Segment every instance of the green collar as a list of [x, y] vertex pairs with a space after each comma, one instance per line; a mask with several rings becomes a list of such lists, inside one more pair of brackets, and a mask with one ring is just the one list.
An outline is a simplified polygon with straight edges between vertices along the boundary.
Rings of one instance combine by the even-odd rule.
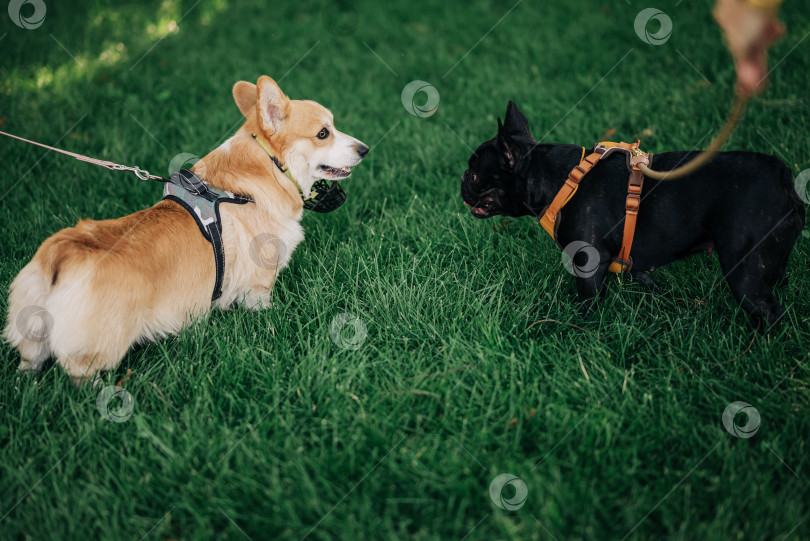
[[251, 135], [267, 154], [279, 169], [282, 172], [291, 180], [296, 187], [299, 192], [302, 196], [302, 199], [307, 200], [303, 196], [303, 192], [299, 184], [292, 176], [289, 169], [285, 168], [269, 147], [266, 144], [263, 139], [259, 138], [254, 132]]

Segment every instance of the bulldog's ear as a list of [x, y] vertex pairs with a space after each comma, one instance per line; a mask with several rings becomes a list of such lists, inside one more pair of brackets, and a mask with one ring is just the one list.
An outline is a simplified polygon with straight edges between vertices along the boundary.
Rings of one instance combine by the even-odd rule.
[[516, 145], [512, 140], [511, 136], [502, 123], [500, 118], [498, 118], [498, 134], [496, 138], [496, 144], [503, 154], [508, 164], [510, 169], [514, 168], [517, 161], [516, 159], [515, 152]]
[[244, 81], [239, 81], [234, 86], [232, 91], [234, 99], [241, 113], [247, 117], [251, 109], [255, 106], [257, 99], [257, 88], [255, 84]]
[[531, 138], [530, 126], [527, 118], [518, 107], [511, 99], [508, 103], [506, 115], [503, 129], [510, 135], [514, 137], [522, 136]]
[[291, 104], [289, 99], [287, 98], [273, 79], [267, 76], [261, 76], [258, 81], [258, 95], [259, 121], [262, 128], [269, 134], [273, 134], [282, 130], [284, 121], [290, 113]]

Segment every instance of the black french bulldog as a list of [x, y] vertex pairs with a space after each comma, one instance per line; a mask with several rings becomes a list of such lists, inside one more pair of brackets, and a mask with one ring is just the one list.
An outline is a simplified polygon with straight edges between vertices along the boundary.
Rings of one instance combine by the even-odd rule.
[[[631, 275], [653, 285], [646, 272], [696, 252], [715, 249], [730, 289], [761, 331], [775, 322], [785, 311], [773, 294], [773, 288], [782, 281], [790, 252], [805, 223], [805, 209], [795, 190], [790, 169], [777, 157], [751, 152], [722, 152], [704, 167], [682, 179], [658, 181], [645, 178], [632, 251]], [[565, 144], [539, 144], [533, 139], [526, 116], [510, 100], [503, 126], [498, 119], [498, 134], [475, 150], [461, 179], [461, 193], [473, 216], [482, 219], [495, 215], [540, 217], [582, 157], [582, 146]], [[629, 172], [625, 154], [617, 152], [598, 163], [582, 181], [575, 195], [557, 217], [557, 243], [562, 249], [577, 240], [598, 250], [598, 266], [593, 261], [593, 271], [576, 278], [579, 302], [593, 300], [601, 290], [613, 257], [618, 256], [622, 243]], [[654, 155], [652, 169], [668, 171], [693, 159], [698, 152], [671, 152]]]

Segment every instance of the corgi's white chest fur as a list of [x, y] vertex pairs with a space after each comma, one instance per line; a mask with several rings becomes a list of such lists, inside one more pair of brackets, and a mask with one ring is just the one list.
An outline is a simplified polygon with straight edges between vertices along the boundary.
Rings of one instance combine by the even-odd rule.
[[304, 238], [304, 233], [300, 223], [301, 213], [294, 219], [274, 223], [272, 228], [253, 228], [231, 215], [231, 209], [222, 209], [223, 230], [223, 238], [228, 266], [225, 271], [222, 297], [214, 304], [226, 310], [235, 303], [254, 310], [269, 308], [272, 290], [279, 273], [288, 266], [294, 251]]

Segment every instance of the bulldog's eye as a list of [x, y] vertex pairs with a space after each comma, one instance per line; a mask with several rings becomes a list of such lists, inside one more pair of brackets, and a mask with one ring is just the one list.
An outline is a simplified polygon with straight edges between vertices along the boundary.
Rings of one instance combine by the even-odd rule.
[[477, 182], [478, 178], [476, 174], [474, 172], [472, 175], [472, 180], [473, 182]]
[[317, 134], [317, 138], [322, 140], [327, 138], [329, 135], [329, 130], [326, 128], [322, 128], [322, 130]]

